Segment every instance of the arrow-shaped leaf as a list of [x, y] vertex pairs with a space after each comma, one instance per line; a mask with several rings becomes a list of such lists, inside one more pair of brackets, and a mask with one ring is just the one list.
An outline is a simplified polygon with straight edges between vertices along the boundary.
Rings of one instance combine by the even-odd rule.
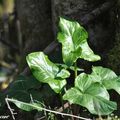
[[59, 27], [60, 25], [60, 32], [58, 33], [58, 37], [57, 37], [60, 43], [62, 43], [62, 47], [63, 61], [69, 66], [70, 66], [79, 58], [81, 58], [85, 60], [92, 61], [96, 61], [100, 60], [100, 57], [97, 55], [95, 55], [88, 45], [87, 41], [88, 35], [87, 31], [81, 26], [80, 25], [79, 23], [75, 22], [69, 21], [63, 18], [60, 18]]
[[120, 77], [116, 77], [116, 78], [108, 80], [104, 80], [103, 83], [105, 87], [109, 90], [113, 89], [114, 90], [120, 94]]
[[93, 71], [91, 75], [89, 76], [93, 76], [92, 79], [93, 77], [93, 81], [95, 81], [99, 82], [105, 86], [108, 90], [112, 89], [119, 93], [120, 95], [120, 77], [115, 74], [116, 73], [111, 70], [107, 68], [104, 68], [99, 66], [97, 67], [93, 67], [92, 69]]
[[33, 74], [36, 78], [37, 79], [41, 82], [46, 83], [48, 83], [51, 87], [56, 93], [59, 93], [64, 86], [66, 85], [66, 81], [65, 78], [69, 77], [70, 73], [67, 70], [63, 69], [59, 69], [59, 67], [50, 61], [46, 55], [42, 52], [36, 52], [29, 54], [27, 57], [27, 61], [30, 68]]

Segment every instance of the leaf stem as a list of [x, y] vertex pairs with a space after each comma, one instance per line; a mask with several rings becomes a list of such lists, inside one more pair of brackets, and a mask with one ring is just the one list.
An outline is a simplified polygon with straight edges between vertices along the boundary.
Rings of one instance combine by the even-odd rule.
[[77, 60], [74, 65], [75, 77], [76, 79], [77, 75]]
[[[79, 112], [80, 108], [76, 105], [72, 106], [73, 108], [73, 114], [77, 115]], [[77, 77], [77, 73], [78, 75], [77, 70], [77, 60], [74, 65], [75, 76], [75, 80]], [[77, 120], [76, 118], [75, 120]]]
[[63, 102], [62, 93], [60, 92], [59, 94], [62, 106], [64, 112], [64, 103]]
[[[73, 114], [72, 107], [70, 103], [68, 102], [70, 113], [72, 116]], [[71, 120], [74, 120], [74, 118], [75, 117], [71, 116]], [[66, 94], [67, 89], [66, 91], [66, 86], [64, 89], [64, 90]]]

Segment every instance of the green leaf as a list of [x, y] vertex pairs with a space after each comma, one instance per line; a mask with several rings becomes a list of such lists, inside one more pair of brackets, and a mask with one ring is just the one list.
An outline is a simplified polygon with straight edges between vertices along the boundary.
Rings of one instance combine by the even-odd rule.
[[99, 56], [94, 54], [93, 52], [89, 47], [87, 42], [88, 34], [86, 30], [81, 26], [80, 25], [79, 23], [75, 22], [69, 21], [63, 18], [60, 18], [59, 27], [60, 25], [60, 32], [58, 33], [58, 37], [57, 37], [59, 42], [62, 44], [62, 48], [63, 60], [68, 66], [70, 66], [79, 58], [81, 58], [85, 60], [92, 61], [96, 61], [100, 60], [100, 57]]
[[120, 77], [118, 77], [108, 80], [104, 80], [103, 83], [105, 87], [109, 90], [113, 89], [114, 90], [120, 94]]
[[87, 108], [90, 112], [90, 113], [98, 115], [107, 115], [111, 113], [115, 110], [116, 110], [116, 103], [115, 103], [111, 101], [109, 101], [109, 95], [105, 87], [101, 84], [96, 82], [97, 83], [93, 82], [93, 81], [90, 76], [84, 73], [81, 74], [76, 78], [75, 83], [75, 87], [74, 87], [67, 91], [65, 95], [63, 97], [64, 100], [68, 100], [71, 103], [77, 104]]
[[105, 80], [109, 80], [117, 77], [117, 75], [115, 74], [116, 73], [111, 70], [110, 69], [99, 66], [95, 67], [93, 65], [92, 69], [93, 73], [92, 71], [92, 75], [94, 75], [99, 77], [101, 82]]
[[27, 61], [30, 68], [33, 74], [36, 78], [37, 79], [41, 82], [46, 83], [48, 83], [51, 87], [56, 93], [60, 93], [62, 88], [66, 85], [66, 80], [64, 79], [70, 76], [70, 74], [67, 70], [63, 69], [59, 69], [59, 67], [50, 61], [46, 55], [45, 56], [43, 52], [35, 52], [30, 54], [27, 57]]
[[7, 98], [8, 101], [13, 103], [19, 108], [26, 111], [30, 111], [35, 110], [42, 111], [42, 105], [39, 103], [34, 103], [36, 102], [31, 103], [27, 103], [19, 101], [15, 99], [9, 99]]
[[94, 67], [92, 68], [93, 72], [92, 72], [91, 76], [94, 76], [94, 80], [93, 78], [94, 82], [96, 80], [102, 84], [109, 90], [113, 89], [114, 90], [120, 94], [120, 77], [115, 74], [116, 73], [111, 70], [107, 68], [100, 67], [98, 66], [99, 67]]
[[97, 61], [101, 59], [100, 56], [94, 54], [94, 53], [90, 48], [87, 42], [87, 39], [86, 42], [80, 44], [81, 50], [82, 50], [81, 53], [80, 58], [81, 58], [88, 61], [94, 61], [92, 62]]

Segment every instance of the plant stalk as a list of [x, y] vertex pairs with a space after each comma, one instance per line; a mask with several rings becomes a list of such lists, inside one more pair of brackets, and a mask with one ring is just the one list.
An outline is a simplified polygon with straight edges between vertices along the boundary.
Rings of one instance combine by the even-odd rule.
[[64, 105], [62, 95], [61, 91], [59, 95], [60, 95], [60, 98], [63, 110], [64, 112]]
[[[74, 105], [73, 108], [73, 112], [76, 116], [79, 112], [80, 108], [76, 105]], [[78, 74], [77, 71], [77, 60], [74, 65], [75, 78], [76, 79]], [[76, 119], [78, 118], [74, 119], [74, 120], [78, 120]]]
[[75, 77], [76, 79], [77, 75], [77, 60], [74, 65]]
[[[72, 116], [73, 114], [72, 107], [70, 103], [68, 102], [70, 113]], [[71, 116], [71, 120], [74, 120], [74, 117]], [[67, 90], [65, 89], [67, 88], [64, 88], [65, 94]]]

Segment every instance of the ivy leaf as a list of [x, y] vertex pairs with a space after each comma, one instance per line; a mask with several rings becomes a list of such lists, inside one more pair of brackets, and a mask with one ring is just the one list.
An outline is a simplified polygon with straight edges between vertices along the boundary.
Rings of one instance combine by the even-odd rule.
[[105, 80], [109, 80], [117, 77], [117, 76], [114, 71], [110, 70], [110, 69], [99, 66], [95, 67], [93, 65], [92, 70], [93, 72], [92, 73], [93, 77], [95, 75], [101, 78], [100, 79], [101, 82]]
[[[92, 69], [93, 71], [91, 75], [94, 76], [96, 76], [96, 78], [98, 81], [99, 82], [102, 84], [109, 90], [113, 89], [114, 90], [120, 94], [120, 77], [115, 74], [116, 73], [111, 70], [107, 68], [99, 67], [100, 66], [96, 67], [93, 67]], [[94, 78], [93, 80], [95, 80]]]
[[109, 95], [107, 91], [104, 86], [98, 83], [94, 83], [89, 75], [88, 75], [84, 73], [81, 74], [76, 78], [75, 83], [75, 87], [74, 87], [67, 91], [63, 97], [64, 100], [68, 100], [71, 103], [77, 104], [87, 108], [88, 109], [90, 113], [98, 115], [107, 115], [111, 113], [115, 110], [116, 110], [117, 105], [115, 105], [117, 104], [111, 101], [109, 101]]
[[30, 111], [35, 110], [42, 111], [42, 105], [39, 103], [34, 103], [36, 102], [30, 103], [22, 102], [15, 99], [12, 99], [6, 98], [8, 101], [13, 103], [19, 108], [26, 111]]
[[87, 42], [88, 34], [86, 30], [81, 26], [80, 25], [79, 23], [75, 22], [69, 21], [63, 18], [60, 18], [59, 27], [60, 25], [60, 32], [58, 33], [58, 37], [57, 37], [59, 42], [62, 44], [62, 49], [63, 61], [69, 66], [70, 66], [79, 58], [81, 58], [85, 60], [92, 61], [96, 61], [100, 60], [100, 57], [99, 56], [94, 54], [93, 52], [89, 47]]
[[99, 56], [94, 54], [94, 53], [90, 48], [87, 42], [87, 39], [86, 41], [80, 44], [81, 50], [82, 50], [81, 53], [80, 58], [81, 58], [88, 61], [92, 61], [92, 62], [100, 60], [100, 57]]
[[48, 57], [42, 52], [36, 52], [29, 54], [27, 57], [27, 62], [33, 74], [36, 78], [37, 79], [41, 82], [46, 83], [48, 83], [53, 90], [57, 93], [60, 93], [61, 89], [66, 85], [66, 80], [64, 79], [70, 76], [70, 74], [67, 70], [63, 69], [59, 69], [59, 67], [58, 67], [48, 59]]
[[116, 78], [108, 80], [104, 80], [103, 83], [105, 87], [109, 90], [113, 89], [114, 90], [119, 93], [117, 94], [120, 94], [120, 77], [116, 77]]

